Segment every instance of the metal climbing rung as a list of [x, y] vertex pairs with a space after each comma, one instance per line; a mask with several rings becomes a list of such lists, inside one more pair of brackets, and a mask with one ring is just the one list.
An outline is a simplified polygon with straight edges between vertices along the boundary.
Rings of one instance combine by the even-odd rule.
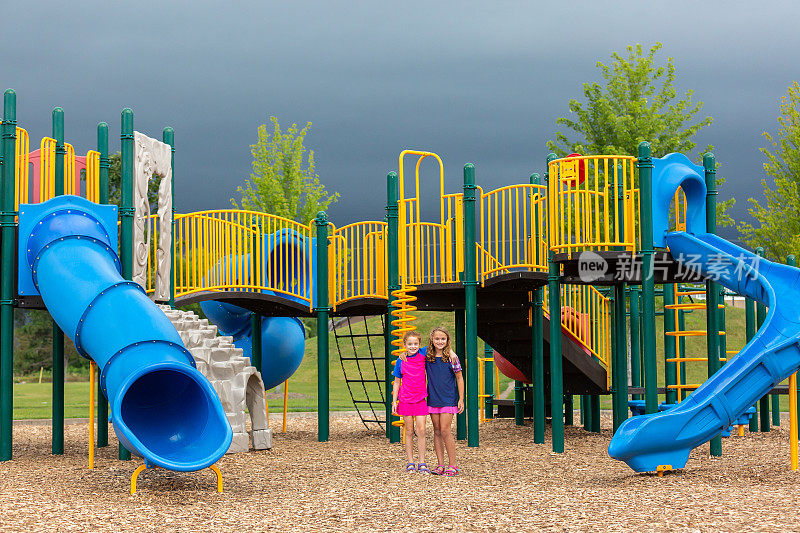
[[386, 380], [374, 379], [345, 379], [346, 382], [351, 383], [384, 383], [385, 381]]
[[340, 357], [341, 362], [342, 361], [381, 361], [385, 360], [385, 357]]
[[374, 404], [381, 405], [385, 405], [385, 403], [381, 401], [373, 400], [353, 400], [354, 403], [360, 403], [373, 405]]
[[375, 337], [379, 337], [383, 338], [385, 334], [376, 333], [354, 334], [345, 334], [337, 335], [335, 332], [335, 337], [342, 339], [353, 338]]

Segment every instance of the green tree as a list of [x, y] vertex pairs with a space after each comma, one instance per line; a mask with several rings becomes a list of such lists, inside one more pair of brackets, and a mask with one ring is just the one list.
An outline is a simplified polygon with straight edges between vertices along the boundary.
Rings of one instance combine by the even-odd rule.
[[241, 202], [231, 199], [232, 204], [238, 208], [268, 213], [290, 219], [305, 224], [312, 220], [320, 210], [324, 210], [338, 199], [339, 193], [329, 194], [319, 180], [315, 170], [314, 152], [303, 145], [311, 126], [310, 122], [300, 130], [295, 123], [284, 132], [273, 115], [270, 119], [274, 130], [269, 134], [266, 124], [259, 126], [257, 142], [250, 147], [253, 158], [253, 171], [245, 182], [245, 187], [238, 187], [237, 191], [241, 196]]
[[[613, 52], [611, 65], [597, 62], [604, 83], [583, 83], [584, 103], [570, 98], [569, 109], [575, 118], [557, 118], [556, 123], [573, 131], [578, 137], [570, 138], [562, 131], [556, 132], [556, 141], [547, 142], [547, 147], [561, 158], [571, 153], [594, 154], [614, 154], [636, 156], [639, 142], [650, 141], [654, 157], [660, 157], [672, 152], [691, 153], [697, 145], [692, 139], [704, 127], [713, 123], [710, 116], [694, 122], [704, 103], [692, 101], [693, 91], [689, 90], [680, 99], [674, 86], [676, 75], [673, 57], [668, 57], [665, 65], [656, 63], [656, 54], [662, 47], [662, 43], [655, 43], [646, 54], [641, 44], [627, 47], [627, 57]], [[735, 198], [717, 204], [718, 225], [731, 226], [734, 220], [726, 213], [735, 202]], [[718, 188], [725, 182], [724, 178], [717, 177]], [[695, 154], [696, 159], [701, 159], [701, 154]]]
[[800, 252], [800, 110], [800, 86], [796, 80], [788, 88], [787, 94], [781, 97], [777, 139], [767, 132], [762, 133], [767, 142], [768, 146], [759, 150], [767, 157], [763, 167], [767, 175], [775, 179], [772, 187], [765, 178], [761, 180], [767, 205], [761, 205], [756, 199], [750, 198], [748, 212], [759, 222], [759, 228], [743, 222], [739, 227], [744, 241], [753, 248], [760, 246], [764, 247], [766, 255], [773, 259], [782, 260], [789, 254]]

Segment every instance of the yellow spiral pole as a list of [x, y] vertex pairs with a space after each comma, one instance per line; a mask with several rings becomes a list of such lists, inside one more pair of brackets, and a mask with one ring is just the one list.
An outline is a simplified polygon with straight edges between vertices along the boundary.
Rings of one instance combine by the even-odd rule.
[[[412, 313], [418, 309], [410, 303], [418, 299], [409, 293], [416, 290], [416, 286], [410, 285], [403, 285], [400, 289], [392, 291], [393, 301], [395, 308], [391, 311], [391, 315], [395, 318], [391, 321], [392, 327], [392, 333], [395, 338], [390, 342], [395, 348], [391, 354], [396, 358], [392, 361], [392, 365], [395, 364], [398, 356], [403, 354], [405, 350], [403, 338], [407, 332], [417, 330], [413, 323], [417, 317]], [[402, 443], [405, 439], [404, 422], [402, 418], [392, 423], [392, 425], [401, 428], [401, 433]]]

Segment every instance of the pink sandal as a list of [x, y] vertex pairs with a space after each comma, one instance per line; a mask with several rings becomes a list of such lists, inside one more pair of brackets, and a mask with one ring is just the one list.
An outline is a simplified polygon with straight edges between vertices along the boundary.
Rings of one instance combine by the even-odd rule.
[[435, 475], [443, 475], [445, 472], [445, 467], [441, 464], [437, 466], [431, 473]]
[[456, 466], [450, 465], [443, 473], [444, 476], [453, 477], [459, 475], [460, 471]]

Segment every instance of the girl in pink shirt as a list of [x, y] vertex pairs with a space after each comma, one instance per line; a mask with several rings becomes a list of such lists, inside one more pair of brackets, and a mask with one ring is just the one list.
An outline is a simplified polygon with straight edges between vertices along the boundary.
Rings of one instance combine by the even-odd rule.
[[[393, 399], [392, 406], [393, 412], [404, 419], [405, 447], [407, 458], [406, 472], [419, 472], [425, 474], [431, 474], [425, 461], [426, 445], [425, 437], [426, 425], [426, 418], [428, 414], [427, 398], [426, 369], [425, 356], [419, 353], [421, 335], [415, 331], [409, 331], [404, 336], [405, 360], [398, 358], [393, 373], [395, 377], [392, 394]], [[413, 436], [416, 430], [417, 446], [420, 463], [415, 465], [413, 457]]]

